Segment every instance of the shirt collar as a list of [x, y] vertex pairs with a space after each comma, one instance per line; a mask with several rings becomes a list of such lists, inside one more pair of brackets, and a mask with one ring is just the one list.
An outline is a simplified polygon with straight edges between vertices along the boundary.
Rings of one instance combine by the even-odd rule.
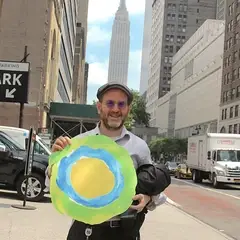
[[[130, 137], [130, 134], [128, 130], [127, 130], [125, 126], [123, 126], [122, 132], [120, 136], [115, 138], [117, 139], [115, 140], [119, 140], [127, 136]], [[99, 135], [100, 135], [100, 127], [99, 129], [100, 122], [99, 122], [96, 127], [97, 128], [93, 129], [94, 134]]]

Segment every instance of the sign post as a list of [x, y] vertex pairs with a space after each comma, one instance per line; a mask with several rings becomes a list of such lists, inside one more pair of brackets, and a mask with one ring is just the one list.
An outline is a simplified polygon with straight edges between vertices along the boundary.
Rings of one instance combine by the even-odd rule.
[[28, 56], [27, 51], [27, 47], [25, 47], [25, 51], [23, 60], [21, 60], [25, 62], [0, 61], [0, 102], [5, 102], [20, 103], [19, 126], [21, 128], [23, 124], [22, 123], [24, 103], [28, 103], [28, 91], [29, 79], [30, 63], [26, 62], [27, 56]]
[[30, 210], [34, 210], [37, 208], [33, 206], [27, 206], [26, 203], [27, 196], [28, 190], [28, 181], [32, 171], [32, 165], [34, 153], [34, 142], [36, 138], [36, 134], [32, 127], [29, 133], [27, 152], [27, 156], [25, 166], [25, 173], [24, 171], [25, 178], [25, 182], [26, 182], [25, 186], [25, 190], [23, 202], [23, 205], [12, 205], [13, 208], [23, 209]]

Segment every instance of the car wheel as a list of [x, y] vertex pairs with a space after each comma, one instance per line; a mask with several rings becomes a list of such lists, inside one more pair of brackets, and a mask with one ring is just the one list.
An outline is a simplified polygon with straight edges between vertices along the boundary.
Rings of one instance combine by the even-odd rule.
[[[39, 174], [35, 173], [33, 173], [29, 176], [28, 181], [28, 185], [26, 201], [32, 201], [36, 202], [40, 201], [43, 197], [44, 196], [45, 180], [43, 176]], [[21, 175], [17, 181], [16, 187], [17, 189], [18, 194], [22, 200], [24, 198], [26, 186], [26, 182], [27, 180], [25, 176], [23, 175]]]

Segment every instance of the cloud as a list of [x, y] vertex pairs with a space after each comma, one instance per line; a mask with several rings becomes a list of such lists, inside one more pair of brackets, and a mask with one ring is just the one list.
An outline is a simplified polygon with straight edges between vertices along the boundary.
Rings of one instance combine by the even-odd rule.
[[[89, 4], [88, 21], [89, 23], [98, 22], [105, 22], [112, 18], [117, 10], [120, 2], [120, 0], [89, 0]], [[126, 3], [129, 14], [132, 15], [140, 14], [144, 13], [145, 9], [145, 0], [126, 0]]]
[[135, 89], [135, 90], [139, 90], [140, 75], [141, 71], [141, 64], [142, 50], [138, 50], [130, 52], [129, 65], [129, 75], [128, 73], [129, 78], [128, 79], [129, 87]]
[[[108, 78], [108, 59], [103, 62], [98, 61], [91, 63], [90, 62], [89, 71], [88, 83], [97, 85], [101, 84], [101, 85], [106, 83]], [[130, 52], [129, 61], [129, 86], [132, 88], [137, 89], [139, 84], [140, 77], [141, 63], [141, 57], [142, 51], [140, 50], [135, 50], [137, 51], [132, 51]], [[91, 56], [91, 59], [93, 59], [97, 60], [97, 57]]]
[[94, 43], [96, 45], [100, 45], [109, 41], [110, 41], [111, 37], [111, 32], [109, 32], [103, 29], [99, 26], [93, 25], [94, 26], [90, 26], [88, 32], [88, 44]]
[[89, 67], [89, 71], [88, 82], [90, 84], [95, 84], [99, 85], [100, 84], [102, 85], [106, 83], [107, 82], [108, 72], [108, 60], [104, 62], [98, 62], [90, 63]]

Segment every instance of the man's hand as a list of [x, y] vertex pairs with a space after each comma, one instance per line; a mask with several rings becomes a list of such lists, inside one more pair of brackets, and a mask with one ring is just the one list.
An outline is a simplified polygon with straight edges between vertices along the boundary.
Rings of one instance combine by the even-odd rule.
[[151, 197], [143, 194], [138, 194], [134, 196], [133, 199], [134, 201], [138, 201], [139, 202], [138, 205], [131, 205], [130, 209], [136, 210], [137, 212], [141, 212], [144, 208], [149, 202], [151, 199]]
[[[71, 145], [71, 139], [67, 137], [62, 137], [62, 136], [58, 138], [57, 138], [55, 142], [52, 147], [52, 152], [55, 152], [63, 150], [66, 146]], [[47, 172], [48, 177], [50, 178], [51, 176], [52, 170], [52, 166], [49, 166]]]
[[63, 150], [66, 146], [71, 145], [71, 139], [67, 137], [62, 137], [62, 136], [58, 138], [57, 138], [55, 142], [52, 147], [52, 152], [55, 152]]

